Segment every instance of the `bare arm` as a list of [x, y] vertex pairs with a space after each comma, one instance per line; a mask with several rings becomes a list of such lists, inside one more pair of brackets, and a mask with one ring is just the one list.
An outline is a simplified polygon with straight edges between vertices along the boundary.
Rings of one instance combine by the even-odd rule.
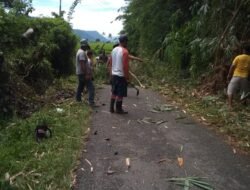
[[129, 59], [134, 60], [141, 62], [143, 62], [143, 60], [141, 58], [134, 56], [130, 54], [129, 55]]

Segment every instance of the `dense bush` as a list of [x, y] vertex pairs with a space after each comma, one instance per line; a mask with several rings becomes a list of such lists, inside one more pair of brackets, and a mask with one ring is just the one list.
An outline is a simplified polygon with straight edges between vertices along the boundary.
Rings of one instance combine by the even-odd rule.
[[[190, 77], [195, 80], [199, 79], [204, 73], [211, 72], [216, 65], [230, 64], [235, 54], [240, 52], [241, 45], [245, 42], [250, 41], [250, 22], [248, 22], [250, 15], [250, 1], [225, 1], [189, 0], [185, 1], [165, 0], [153, 0], [149, 1], [137, 0], [126, 0], [129, 2], [122, 17], [124, 19], [125, 29], [129, 36], [129, 42], [130, 50], [150, 58], [154, 58], [154, 63], [161, 62], [165, 63], [165, 67], [169, 70], [167, 76], [184, 77]], [[145, 66], [143, 69], [151, 68]], [[156, 70], [157, 73], [162, 70]]]
[[[0, 107], [4, 109], [0, 109], [0, 115], [4, 115], [13, 111], [17, 105], [17, 102], [16, 98], [20, 98], [15, 95], [15, 90], [18, 89], [18, 85], [31, 89], [27, 91], [40, 94], [44, 93], [55, 78], [71, 74], [74, 72], [74, 56], [77, 43], [77, 38], [74, 34], [72, 29], [69, 23], [59, 17], [55, 18], [37, 18], [29, 17], [28, 15], [32, 10], [31, 4], [27, 1], [21, 1], [24, 3], [12, 4], [10, 8], [6, 12], [6, 8], [0, 7], [0, 32], [1, 36], [0, 41], [0, 50], [5, 58], [4, 65], [1, 69], [0, 86], [1, 86], [0, 95]], [[28, 36], [22, 35], [30, 28], [32, 28], [34, 32]], [[25, 96], [25, 94], [20, 94], [21, 96]], [[19, 81], [12, 81], [15, 79]]]

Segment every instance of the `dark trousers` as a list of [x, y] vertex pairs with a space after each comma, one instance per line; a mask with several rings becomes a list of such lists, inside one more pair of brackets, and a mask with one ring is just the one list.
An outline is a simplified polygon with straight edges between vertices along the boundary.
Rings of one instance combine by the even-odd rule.
[[125, 78], [126, 77], [115, 76], [117, 75], [112, 75], [112, 95], [118, 97], [127, 97], [127, 82]]
[[83, 74], [77, 75], [78, 77], [78, 85], [76, 95], [76, 101], [81, 101], [81, 93], [82, 93], [85, 86], [86, 85], [88, 92], [88, 98], [89, 104], [94, 104], [94, 100], [95, 90], [94, 85], [92, 80], [85, 80], [85, 78]]

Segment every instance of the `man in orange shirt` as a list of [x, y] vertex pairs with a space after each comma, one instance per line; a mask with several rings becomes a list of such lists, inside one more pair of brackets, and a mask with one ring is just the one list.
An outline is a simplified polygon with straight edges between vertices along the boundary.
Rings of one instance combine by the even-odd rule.
[[227, 79], [230, 80], [227, 91], [228, 97], [228, 102], [230, 110], [232, 107], [232, 102], [233, 96], [237, 91], [239, 88], [241, 92], [241, 100], [248, 96], [249, 90], [249, 83], [248, 78], [250, 75], [250, 47], [245, 47], [244, 50], [243, 54], [236, 56], [230, 68]]

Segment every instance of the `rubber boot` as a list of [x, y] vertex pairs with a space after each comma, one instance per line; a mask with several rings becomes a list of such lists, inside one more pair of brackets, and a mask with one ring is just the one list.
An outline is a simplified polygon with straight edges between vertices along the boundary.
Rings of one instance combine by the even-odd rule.
[[117, 101], [116, 104], [116, 113], [121, 114], [128, 114], [128, 112], [123, 110], [122, 107], [122, 101]]
[[112, 99], [111, 97], [110, 106], [110, 112], [113, 113], [114, 113], [114, 109], [115, 99]]

